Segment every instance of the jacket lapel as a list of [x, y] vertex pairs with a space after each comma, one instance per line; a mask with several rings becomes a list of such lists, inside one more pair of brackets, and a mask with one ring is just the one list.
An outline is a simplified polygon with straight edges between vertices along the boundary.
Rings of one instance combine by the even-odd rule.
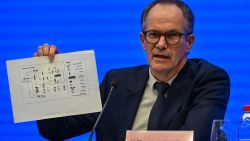
[[180, 72], [172, 84], [168, 91], [167, 96], [164, 113], [162, 117], [163, 119], [161, 124], [160, 125], [160, 129], [165, 129], [165, 130], [170, 128], [170, 124], [173, 119], [177, 113], [181, 111], [183, 108], [184, 103], [185, 103], [189, 96], [186, 94], [190, 93], [187, 91], [190, 90], [189, 85], [191, 83], [193, 76], [193, 72], [191, 71], [189, 62], [187, 62], [184, 67]]
[[149, 75], [149, 67], [147, 66], [141, 70], [135, 73], [129, 82], [128, 86], [128, 90], [126, 93], [122, 94], [121, 101], [122, 108], [121, 108], [119, 117], [120, 127], [120, 138], [125, 139], [124, 133], [128, 130], [131, 129], [133, 122], [137, 112], [138, 108], [139, 105], [146, 86]]
[[183, 80], [182, 82], [176, 83], [178, 85], [173, 85], [173, 87], [169, 88], [167, 100], [166, 98], [166, 101], [164, 113], [162, 119], [163, 117], [162, 123], [160, 125], [160, 129], [169, 129], [170, 124], [173, 119], [175, 115], [176, 114], [180, 111], [186, 98], [187, 84], [188, 84], [192, 81], [190, 80]]

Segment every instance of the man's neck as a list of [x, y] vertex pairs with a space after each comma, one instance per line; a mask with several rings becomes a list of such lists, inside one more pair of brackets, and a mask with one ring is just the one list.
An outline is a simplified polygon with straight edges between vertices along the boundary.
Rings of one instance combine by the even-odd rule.
[[185, 65], [187, 61], [187, 59], [186, 59], [182, 61], [181, 61], [179, 65], [178, 66], [180, 67], [177, 67], [171, 70], [167, 70], [163, 72], [156, 72], [151, 69], [151, 72], [154, 77], [159, 81], [165, 81], [165, 82], [170, 80], [172, 78], [178, 75], [178, 74]]

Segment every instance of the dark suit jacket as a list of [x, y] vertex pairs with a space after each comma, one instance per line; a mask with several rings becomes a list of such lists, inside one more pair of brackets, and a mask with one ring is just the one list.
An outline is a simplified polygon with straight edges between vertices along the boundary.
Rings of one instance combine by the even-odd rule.
[[[192, 59], [187, 61], [184, 67], [173, 82], [168, 92], [167, 103], [161, 124], [163, 130], [194, 130], [195, 137], [195, 141], [209, 141], [212, 122], [213, 119], [223, 119], [226, 109], [229, 97], [230, 89], [230, 81], [228, 75], [224, 70], [209, 63], [204, 60], [198, 59]], [[108, 72], [103, 81], [100, 88], [103, 103], [105, 101], [110, 89], [110, 84], [113, 80], [117, 80], [118, 84], [113, 91], [106, 108], [96, 130], [96, 137], [97, 141], [125, 141], [126, 130], [132, 129], [133, 122], [149, 76], [149, 66], [145, 65], [129, 68], [112, 70]], [[37, 122], [40, 134], [44, 137], [51, 140], [60, 140], [65, 139], [82, 134], [91, 130], [99, 113], [94, 114], [89, 114], [42, 120]]]

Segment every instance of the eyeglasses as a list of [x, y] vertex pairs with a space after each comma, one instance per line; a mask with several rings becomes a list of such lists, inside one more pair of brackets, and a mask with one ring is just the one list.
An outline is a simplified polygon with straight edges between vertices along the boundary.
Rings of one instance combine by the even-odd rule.
[[179, 43], [182, 36], [183, 35], [186, 33], [173, 32], [161, 33], [160, 33], [156, 31], [152, 30], [147, 31], [143, 32], [145, 36], [146, 41], [149, 43], [154, 44], [158, 43], [159, 39], [160, 41], [161, 36], [164, 36], [166, 42], [171, 45], [175, 45]]

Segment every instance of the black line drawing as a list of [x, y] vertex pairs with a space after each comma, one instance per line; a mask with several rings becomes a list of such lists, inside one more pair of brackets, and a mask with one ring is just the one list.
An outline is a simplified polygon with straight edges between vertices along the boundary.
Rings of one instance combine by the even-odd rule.
[[83, 59], [77, 59], [73, 60], [66, 60], [62, 62], [57, 62], [45, 64], [41, 64], [28, 66], [22, 66], [19, 68], [20, 80], [20, 87], [22, 91], [22, 98], [24, 104], [32, 104], [32, 103], [48, 101], [55, 100], [70, 98], [76, 98], [80, 96], [84, 96], [87, 95], [87, 81], [85, 65]]

